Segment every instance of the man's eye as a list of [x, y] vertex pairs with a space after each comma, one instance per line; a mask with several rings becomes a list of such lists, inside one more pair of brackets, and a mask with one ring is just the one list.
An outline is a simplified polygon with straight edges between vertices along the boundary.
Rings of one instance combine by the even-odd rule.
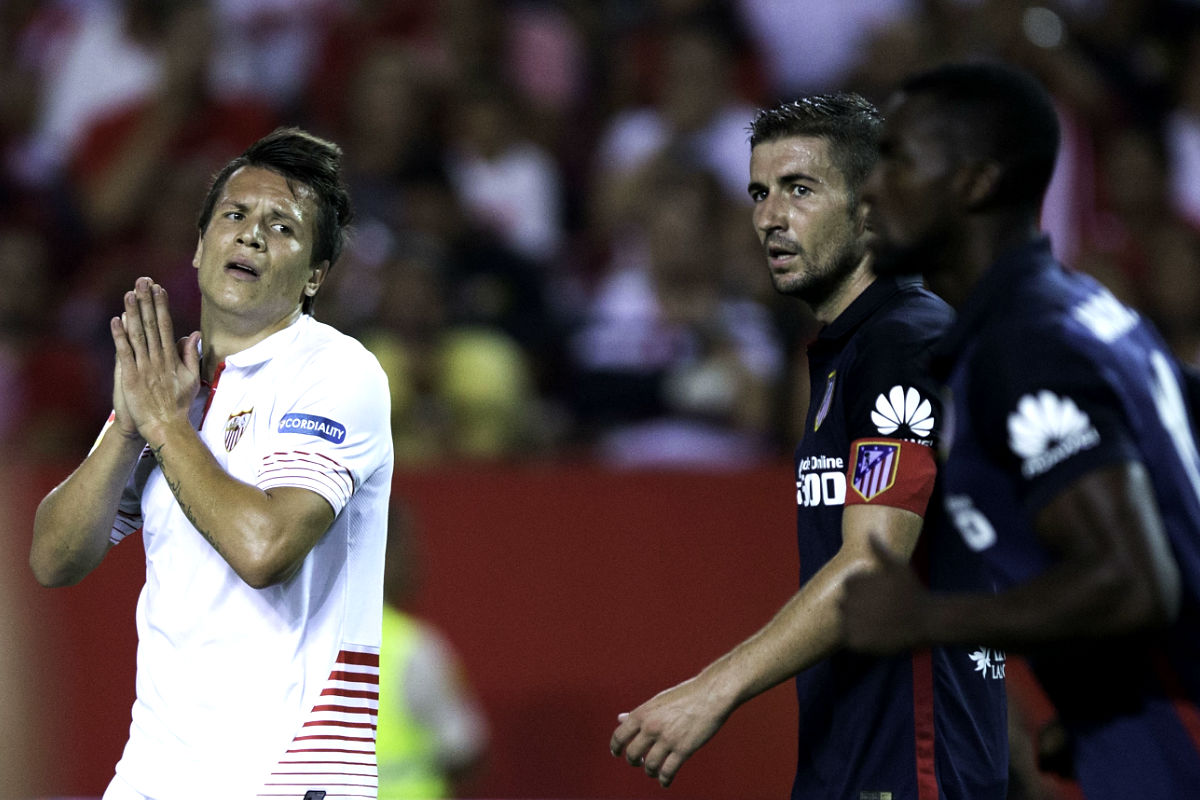
[[272, 227], [277, 231], [283, 234], [287, 235], [291, 234], [292, 230], [289, 226], [281, 223], [277, 223]]
[[753, 202], [760, 202], [766, 198], [766, 192], [762, 190], [752, 190], [748, 193], [750, 197]]
[[808, 186], [797, 184], [792, 186], [791, 190], [792, 196], [806, 196], [812, 193]]

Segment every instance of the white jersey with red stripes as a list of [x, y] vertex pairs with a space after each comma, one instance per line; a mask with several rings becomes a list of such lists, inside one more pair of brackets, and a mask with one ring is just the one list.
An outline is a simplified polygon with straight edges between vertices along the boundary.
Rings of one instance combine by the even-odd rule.
[[245, 584], [185, 517], [152, 456], [145, 452], [128, 486], [113, 532], [114, 542], [141, 527], [147, 562], [146, 582], [138, 601], [137, 693], [129, 739], [116, 771], [127, 784], [147, 797], [176, 799], [277, 797], [372, 798], [376, 796], [375, 734], [386, 521], [393, 462], [388, 385], [376, 359], [356, 341], [305, 315], [299, 321], [246, 350], [228, 357], [193, 409], [193, 420], [216, 459], [232, 476], [260, 488], [301, 487], [322, 495], [336, 512], [334, 524], [306, 557], [296, 576], [260, 591]]

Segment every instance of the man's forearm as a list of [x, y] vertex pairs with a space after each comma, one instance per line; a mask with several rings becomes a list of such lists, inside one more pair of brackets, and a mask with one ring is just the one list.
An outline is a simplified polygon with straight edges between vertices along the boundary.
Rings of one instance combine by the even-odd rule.
[[263, 514], [259, 509], [260, 504], [269, 502], [262, 491], [231, 476], [223, 469], [193, 429], [189, 426], [163, 427], [153, 434], [149, 447], [161, 470], [167, 484], [187, 519], [224, 559], [241, 575], [256, 554], [258, 543], [269, 535], [263, 529]]
[[282, 488], [268, 492], [236, 478], [225, 471], [190, 425], [183, 422], [149, 431], [149, 446], [162, 471], [163, 477], [188, 520], [244, 581], [255, 588], [262, 588], [288, 578], [333, 520], [333, 511], [324, 499], [304, 489]]
[[101, 562], [108, 549], [111, 532], [121, 496], [145, 444], [141, 438], [127, 436], [115, 425], [108, 425], [97, 445], [78, 468], [42, 500], [35, 514], [33, 536], [30, 552], [30, 566], [37, 580], [44, 586], [63, 586], [77, 583]]
[[867, 566], [867, 561], [843, 552], [838, 554], [811, 578], [776, 614], [765, 626], [705, 670], [721, 674], [719, 680], [732, 681], [736, 687], [736, 705], [740, 704], [784, 681], [832, 654], [839, 646], [839, 611], [837, 600], [841, 585], [846, 576]]
[[1016, 650], [1067, 640], [1096, 638], [1129, 634], [1144, 626], [1141, 617], [1134, 618], [1121, 598], [1128, 596], [1122, 585], [1125, 576], [1107, 570], [1063, 566], [1054, 569], [1025, 584], [996, 595], [976, 594], [932, 594], [927, 597], [919, 626], [920, 644], [939, 643], [969, 645], [981, 644]]

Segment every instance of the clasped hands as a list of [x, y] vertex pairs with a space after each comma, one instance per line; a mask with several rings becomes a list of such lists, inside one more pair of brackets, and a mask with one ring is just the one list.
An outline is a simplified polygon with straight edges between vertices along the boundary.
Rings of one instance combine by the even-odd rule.
[[187, 419], [188, 410], [200, 387], [199, 332], [194, 332], [176, 342], [165, 289], [147, 277], [139, 277], [132, 291], [125, 293], [123, 313], [109, 322], [115, 349], [113, 402], [115, 424], [128, 439], [140, 438], [152, 443], [161, 440], [163, 430], [173, 422]]

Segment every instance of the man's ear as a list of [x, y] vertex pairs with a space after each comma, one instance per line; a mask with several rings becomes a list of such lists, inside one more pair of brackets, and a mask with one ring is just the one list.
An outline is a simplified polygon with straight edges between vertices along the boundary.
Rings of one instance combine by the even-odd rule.
[[981, 161], [961, 165], [955, 186], [968, 209], [974, 210], [987, 206], [994, 199], [1004, 174], [1003, 166], [993, 161]]
[[859, 234], [872, 232], [871, 218], [871, 207], [869, 203], [865, 201], [859, 201], [855, 210], [855, 217], [856, 229]]
[[325, 260], [312, 267], [312, 271], [309, 281], [305, 283], [304, 294], [309, 297], [312, 297], [316, 295], [328, 273], [329, 261]]
[[854, 213], [855, 230], [858, 238], [861, 243], [869, 247], [875, 239], [876, 235], [872, 222], [871, 207], [869, 203], [865, 201], [860, 201], [857, 206]]

